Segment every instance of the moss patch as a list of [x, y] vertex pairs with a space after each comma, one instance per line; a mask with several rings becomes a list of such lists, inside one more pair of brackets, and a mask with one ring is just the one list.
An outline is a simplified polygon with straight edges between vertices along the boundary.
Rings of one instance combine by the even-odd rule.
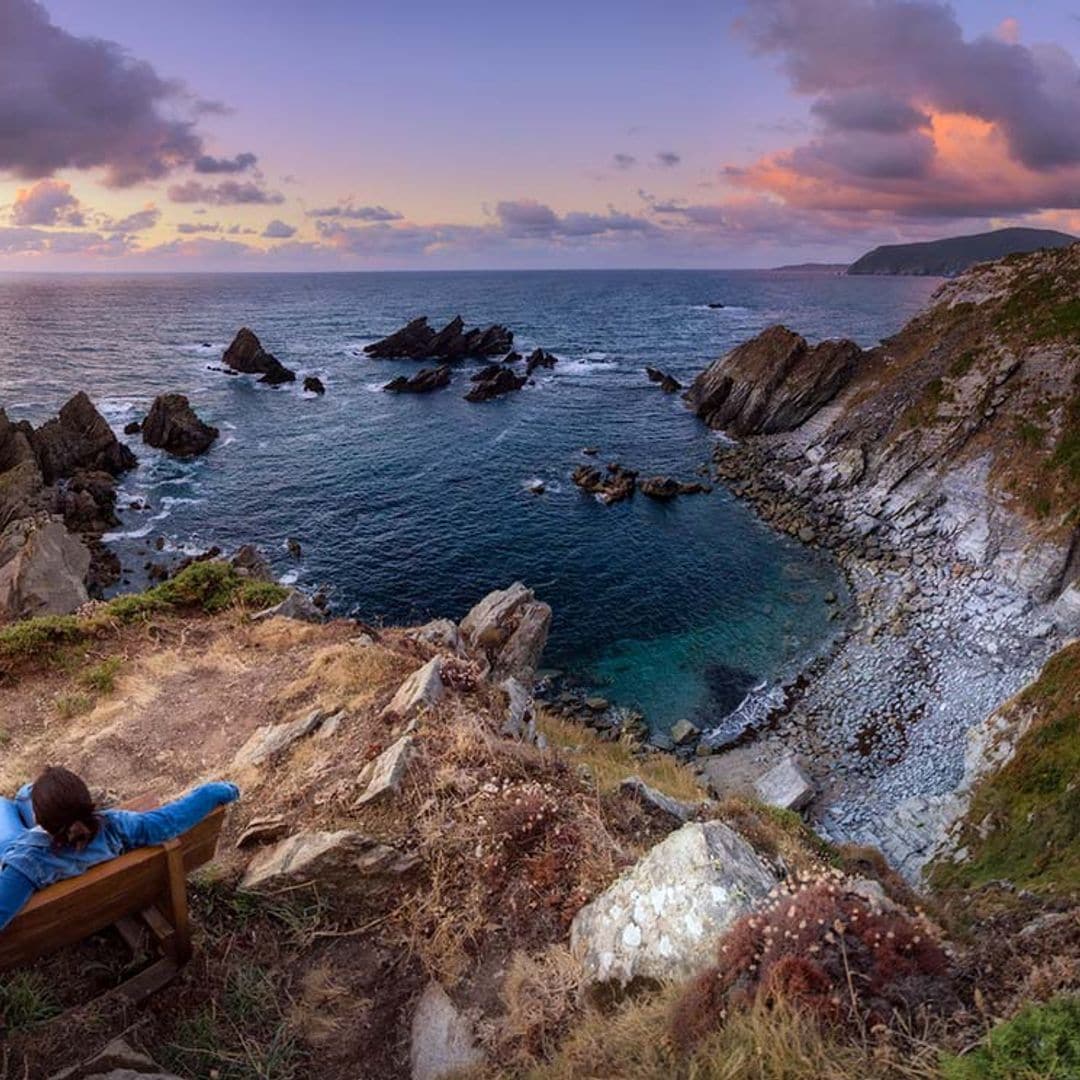
[[1049, 895], [1068, 895], [1080, 889], [1080, 717], [1080, 643], [1074, 643], [1057, 653], [1046, 665], [1038, 679], [1021, 694], [1014, 708], [1034, 712], [1034, 719], [1009, 762], [977, 785], [962, 827], [961, 843], [969, 850], [964, 862], [939, 861], [932, 871], [931, 882], [940, 889], [966, 889], [1004, 878], [1018, 887]]

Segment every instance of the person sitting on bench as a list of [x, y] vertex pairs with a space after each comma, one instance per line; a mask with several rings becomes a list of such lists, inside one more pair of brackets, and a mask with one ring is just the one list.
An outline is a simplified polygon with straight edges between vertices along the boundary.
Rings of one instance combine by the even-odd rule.
[[218, 807], [239, 799], [239, 788], [228, 782], [208, 783], [159, 808], [146, 812], [96, 809], [86, 784], [80, 777], [63, 767], [49, 767], [13, 800], [0, 799], [0, 934], [36, 891], [84, 872], [93, 866], [139, 848], [162, 844], [187, 832]]

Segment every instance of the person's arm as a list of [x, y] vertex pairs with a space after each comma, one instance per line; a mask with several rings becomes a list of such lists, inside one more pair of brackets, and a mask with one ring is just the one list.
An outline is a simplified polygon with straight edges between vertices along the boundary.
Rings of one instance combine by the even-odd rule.
[[36, 824], [31, 802], [33, 783], [26, 783], [17, 793], [14, 800], [20, 814], [21, 819], [26, 828], [33, 828]]
[[14, 867], [0, 867], [0, 933], [12, 921], [36, 890], [32, 882]]
[[127, 850], [160, 844], [179, 836], [191, 829], [218, 807], [232, 802], [239, 798], [239, 790], [233, 783], [215, 782], [200, 786], [181, 798], [149, 812], [110, 811], [108, 816], [123, 838]]

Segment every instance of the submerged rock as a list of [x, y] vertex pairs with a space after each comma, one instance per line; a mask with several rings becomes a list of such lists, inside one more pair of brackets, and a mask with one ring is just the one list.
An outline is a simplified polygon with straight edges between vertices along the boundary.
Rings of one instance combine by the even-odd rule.
[[446, 386], [451, 382], [451, 368], [447, 365], [443, 365], [433, 369], [426, 368], [419, 371], [410, 377], [402, 375], [397, 377], [383, 387], [384, 391], [395, 393], [427, 393]]
[[571, 947], [582, 962], [587, 983], [594, 986], [613, 983], [625, 987], [638, 980], [663, 981], [683, 980], [713, 963], [717, 942], [734, 922], [765, 900], [778, 879], [743, 838], [719, 821], [686, 824], [654, 848], [601, 895], [579, 911], [571, 926]]
[[539, 368], [552, 369], [559, 360], [555, 355], [540, 348], [537, 348], [531, 353], [526, 362], [526, 375], [530, 375]]
[[142, 438], [147, 445], [164, 450], [171, 455], [179, 457], [190, 457], [199, 455], [207, 451], [219, 435], [219, 429], [205, 423], [195, 414], [186, 396], [176, 393], [157, 396], [142, 426]]
[[782, 326], [773, 326], [719, 359], [697, 377], [685, 397], [690, 406], [709, 426], [742, 436], [792, 431], [835, 397], [852, 378], [864, 351], [851, 340], [830, 340], [811, 347], [803, 337]]
[[265, 351], [256, 335], [246, 327], [239, 331], [223, 356], [223, 363], [236, 372], [261, 375], [259, 381], [271, 385], [278, 385], [296, 381], [296, 373], [283, 365], [276, 357]]
[[316, 376], [306, 376], [302, 385], [305, 392], [321, 395], [325, 394], [325, 386], [320, 378]]
[[473, 403], [482, 402], [521, 389], [527, 381], [526, 377], [517, 375], [511, 368], [501, 365], [492, 365], [475, 375], [473, 388], [465, 395], [465, 400]]
[[503, 326], [495, 324], [483, 329], [476, 328], [466, 331], [460, 314], [438, 331], [431, 329], [426, 316], [421, 316], [387, 337], [364, 347], [364, 353], [376, 359], [433, 359], [456, 360], [471, 357], [501, 356], [510, 352], [514, 334]]

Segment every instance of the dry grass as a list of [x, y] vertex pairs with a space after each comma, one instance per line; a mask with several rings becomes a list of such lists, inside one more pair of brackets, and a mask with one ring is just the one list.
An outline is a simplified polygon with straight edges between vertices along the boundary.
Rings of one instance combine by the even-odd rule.
[[642, 756], [636, 754], [633, 744], [601, 740], [593, 730], [542, 711], [538, 719], [538, 729], [544, 733], [552, 747], [556, 748], [577, 766], [584, 766], [596, 787], [605, 794], [617, 791], [622, 780], [631, 775], [637, 776], [656, 789], [685, 802], [696, 803], [705, 798], [705, 793], [692, 772], [669, 754], [653, 753]]
[[278, 697], [283, 703], [315, 697], [321, 705], [333, 707], [343, 703], [351, 710], [364, 711], [391, 694], [419, 665], [414, 659], [376, 644], [341, 643], [318, 650], [312, 658], [305, 675], [291, 684]]

